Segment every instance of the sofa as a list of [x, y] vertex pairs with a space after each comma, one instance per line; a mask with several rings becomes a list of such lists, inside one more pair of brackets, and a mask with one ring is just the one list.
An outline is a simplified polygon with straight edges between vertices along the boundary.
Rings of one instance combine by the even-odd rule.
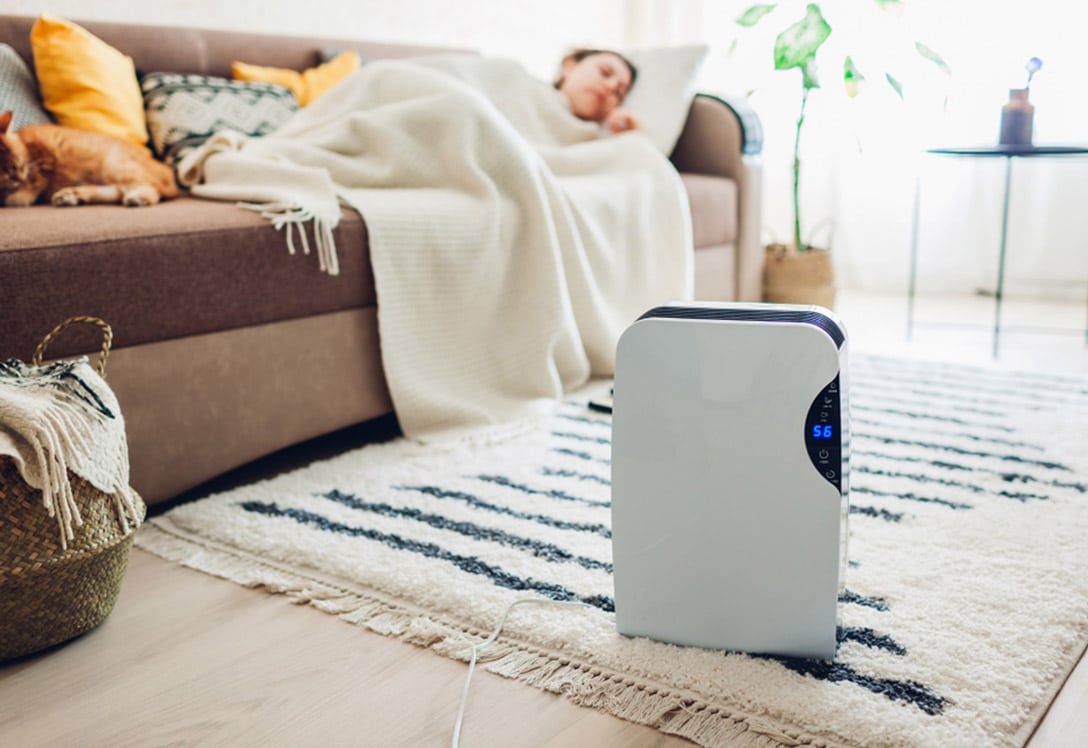
[[[285, 252], [283, 236], [258, 215], [228, 203], [183, 196], [146, 209], [107, 206], [3, 208], [0, 236], [0, 358], [29, 359], [36, 345], [55, 324], [74, 315], [97, 315], [113, 325], [114, 339], [106, 370], [127, 422], [132, 485], [150, 505], [166, 501], [224, 472], [291, 445], [391, 414], [392, 408], [380, 356], [374, 282], [367, 255], [367, 227], [358, 214], [346, 208], [335, 235], [340, 254], [340, 275], [322, 273], [314, 257]], [[687, 190], [693, 218], [697, 299], [759, 301], [763, 254], [760, 244], [760, 130], [758, 118], [746, 106], [714, 96], [697, 95], [671, 158]], [[352, 40], [316, 39], [213, 30], [77, 21], [83, 28], [132, 58], [137, 71], [166, 71], [230, 77], [232, 60], [299, 70], [314, 66], [324, 48], [356, 50], [364, 60], [435, 52], [433, 48]], [[48, 359], [94, 353], [102, 343], [97, 330], [72, 328], [49, 345]], [[0, 42], [11, 46], [33, 70], [29, 32], [36, 18], [6, 14], [0, 17]]]

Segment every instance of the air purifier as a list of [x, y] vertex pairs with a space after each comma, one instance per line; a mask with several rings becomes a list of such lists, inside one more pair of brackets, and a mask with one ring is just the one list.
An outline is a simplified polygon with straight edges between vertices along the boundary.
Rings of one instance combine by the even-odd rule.
[[613, 397], [612, 452], [612, 520], [616, 626], [620, 633], [684, 645], [776, 655], [831, 659], [836, 651], [838, 607], [846, 563], [849, 465], [849, 423], [846, 331], [827, 308], [800, 305], [691, 302], [652, 308], [623, 332], [618, 344]]

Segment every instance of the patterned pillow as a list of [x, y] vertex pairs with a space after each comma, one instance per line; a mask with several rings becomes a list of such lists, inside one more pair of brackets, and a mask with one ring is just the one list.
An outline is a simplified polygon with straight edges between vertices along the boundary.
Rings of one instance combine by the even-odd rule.
[[253, 136], [265, 135], [277, 129], [300, 108], [293, 93], [283, 86], [268, 83], [235, 81], [219, 77], [170, 73], [147, 73], [141, 80], [147, 122], [152, 145], [157, 155], [172, 167], [189, 151], [198, 146], [218, 130], [231, 129]]
[[30, 124], [47, 123], [51, 121], [38, 96], [36, 83], [26, 64], [20, 56], [10, 45], [0, 43], [0, 111], [12, 110], [14, 114], [11, 127], [13, 131]]

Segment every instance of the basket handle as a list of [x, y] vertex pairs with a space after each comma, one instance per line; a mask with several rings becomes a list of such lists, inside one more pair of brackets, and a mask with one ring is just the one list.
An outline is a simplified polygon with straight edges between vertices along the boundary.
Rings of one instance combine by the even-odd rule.
[[81, 323], [93, 324], [102, 329], [104, 338], [97, 367], [98, 374], [104, 378], [106, 361], [112, 344], [113, 334], [110, 325], [98, 317], [88, 316], [74, 316], [63, 321], [50, 331], [38, 345], [33, 355], [31, 362], [33, 366], [40, 366], [46, 348], [60, 333], [72, 324]]

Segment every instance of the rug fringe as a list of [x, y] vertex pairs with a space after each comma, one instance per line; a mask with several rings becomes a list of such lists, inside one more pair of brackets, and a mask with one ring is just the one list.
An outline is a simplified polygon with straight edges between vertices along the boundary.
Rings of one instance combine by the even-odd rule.
[[[829, 743], [806, 736], [784, 734], [744, 714], [732, 714], [687, 694], [670, 692], [608, 670], [584, 664], [506, 640], [498, 640], [489, 650], [481, 666], [497, 674], [565, 697], [573, 703], [684, 738], [706, 747], [753, 748], [774, 748], [806, 746], [829, 748]], [[159, 518], [144, 524], [135, 535], [135, 546], [168, 560], [249, 587], [261, 587], [286, 596], [295, 604], [308, 604], [345, 621], [461, 661], [468, 661], [470, 647], [484, 636], [479, 631], [468, 631], [378, 598], [297, 574], [266, 561], [190, 538], [165, 527], [167, 521]]]
[[[719, 707], [700, 702], [688, 695], [669, 692], [611, 672], [557, 658], [552, 655], [504, 644], [500, 655], [482, 666], [489, 671], [565, 697], [575, 704], [600, 710], [626, 720], [652, 727], [664, 733], [683, 737], [703, 746], [728, 746], [732, 748], [772, 748], [825, 745], [820, 742], [787, 735], [761, 724], [747, 716], [727, 713]], [[459, 654], [450, 653], [454, 658], [463, 659]]]
[[177, 534], [162, 527], [163, 519], [157, 518], [145, 523], [134, 536], [134, 544], [139, 548], [186, 567], [228, 580], [249, 588], [264, 587], [271, 592], [285, 595], [293, 603], [326, 606], [345, 605], [352, 595], [349, 591], [290, 571], [266, 561], [255, 562], [253, 557], [218, 547]]

